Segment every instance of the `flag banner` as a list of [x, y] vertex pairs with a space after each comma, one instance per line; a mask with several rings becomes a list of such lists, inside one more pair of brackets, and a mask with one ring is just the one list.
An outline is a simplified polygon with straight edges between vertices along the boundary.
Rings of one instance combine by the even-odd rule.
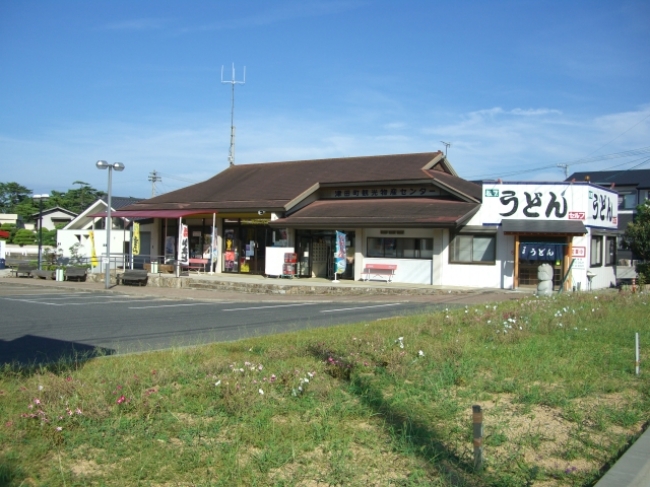
[[141, 243], [140, 236], [140, 224], [138, 223], [133, 223], [133, 231], [132, 254], [135, 255], [140, 255], [140, 241]]
[[547, 243], [529, 243], [521, 242], [519, 256], [521, 260], [538, 261], [554, 261], [563, 258], [562, 245]]
[[346, 235], [342, 232], [336, 231], [336, 248], [334, 256], [335, 268], [335, 273], [340, 274], [344, 273], [346, 269]]
[[94, 231], [90, 230], [89, 232], [89, 236], [91, 249], [91, 263], [92, 267], [96, 267], [98, 265], [98, 261], [96, 253], [95, 246]]
[[179, 230], [178, 262], [182, 264], [189, 264], [189, 251], [188, 230], [188, 226], [181, 223]]

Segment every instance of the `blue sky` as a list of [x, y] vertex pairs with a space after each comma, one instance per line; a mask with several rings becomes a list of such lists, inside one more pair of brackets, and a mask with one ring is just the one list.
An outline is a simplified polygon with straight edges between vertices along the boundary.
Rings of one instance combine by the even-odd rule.
[[[146, 176], [155, 169], [163, 175], [158, 191], [169, 191], [212, 176], [228, 167], [231, 85], [221, 83], [222, 65], [229, 80], [232, 62], [240, 81], [246, 65], [246, 84], [235, 86], [236, 164], [442, 150], [442, 141], [450, 142], [449, 159], [461, 177], [515, 180], [562, 180], [560, 164], [650, 147], [650, 1], [406, 1], [308, 0], [179, 2], [165, 1], [1, 1], [0, 9], [0, 182], [17, 181], [38, 193], [68, 189], [78, 179], [105, 190], [107, 174], [94, 168], [96, 159], [124, 162], [126, 170], [113, 178], [113, 193], [122, 196], [148, 197], [152, 190]], [[649, 168], [650, 148], [625, 157], [613, 157], [570, 166], [569, 172], [615, 168]]]

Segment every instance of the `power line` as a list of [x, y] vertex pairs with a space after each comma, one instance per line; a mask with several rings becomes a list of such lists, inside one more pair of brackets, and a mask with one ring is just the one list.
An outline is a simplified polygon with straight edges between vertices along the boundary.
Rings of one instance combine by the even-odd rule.
[[611, 143], [643, 122], [647, 119], [650, 118], [650, 114], [649, 114], [639, 121], [609, 141], [599, 148], [593, 151], [587, 155], [587, 157], [594, 153], [599, 151]]
[[545, 169], [549, 169], [559, 167], [578, 165], [594, 162], [626, 157], [650, 153], [650, 146], [637, 149], [629, 150], [621, 152], [586, 158], [550, 165], [541, 166], [534, 168], [530, 168], [504, 173], [503, 172], [495, 175], [494, 173], [470, 177], [472, 179], [480, 179], [501, 178], [534, 172], [538, 172]]
[[172, 179], [191, 184], [195, 184], [199, 182], [199, 181], [189, 179], [176, 176], [172, 176], [166, 173], [162, 173], [158, 172], [157, 174], [164, 177], [168, 179]]

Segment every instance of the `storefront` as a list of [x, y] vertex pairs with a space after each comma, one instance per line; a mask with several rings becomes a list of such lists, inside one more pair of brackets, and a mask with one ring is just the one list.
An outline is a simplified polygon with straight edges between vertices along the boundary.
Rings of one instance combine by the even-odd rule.
[[[459, 178], [442, 152], [244, 165], [231, 167], [205, 182], [132, 205], [132, 211], [156, 212], [183, 211], [182, 222], [188, 226], [189, 257], [211, 259], [215, 273], [281, 275], [281, 267], [268, 265], [283, 257], [285, 253], [296, 254], [295, 276], [334, 279], [334, 259], [344, 259], [346, 270], [337, 279], [369, 278], [364, 271], [373, 266], [389, 266], [396, 270], [391, 282], [430, 285], [512, 289], [537, 286], [537, 268], [543, 261], [554, 266], [554, 287], [599, 288], [615, 283], [617, 199], [616, 192], [586, 183], [486, 183], [481, 186]], [[179, 218], [161, 221], [159, 242], [166, 258], [175, 258]], [[217, 241], [212, 241], [212, 218]], [[336, 235], [344, 235], [345, 249]]]
[[617, 195], [615, 191], [586, 183], [544, 183], [524, 182], [520, 183], [495, 183], [483, 184], [483, 201], [480, 210], [469, 224], [496, 229], [496, 242], [502, 269], [502, 288], [533, 287], [537, 285], [537, 269], [543, 262], [553, 266], [553, 279], [554, 289], [586, 289], [608, 287], [616, 283], [616, 261]]
[[[296, 230], [295, 247], [298, 259], [296, 272], [299, 277], [319, 277], [333, 279], [335, 267], [334, 258], [336, 246], [336, 230]], [[345, 239], [346, 269], [344, 273], [337, 275], [337, 279], [354, 280], [355, 272], [354, 266], [355, 256], [355, 231], [344, 231]]]
[[222, 250], [223, 256], [222, 272], [226, 273], [261, 274], [265, 273], [266, 251], [267, 247], [287, 245], [286, 231], [274, 230], [268, 226], [269, 218], [254, 218], [223, 218], [223, 246]]

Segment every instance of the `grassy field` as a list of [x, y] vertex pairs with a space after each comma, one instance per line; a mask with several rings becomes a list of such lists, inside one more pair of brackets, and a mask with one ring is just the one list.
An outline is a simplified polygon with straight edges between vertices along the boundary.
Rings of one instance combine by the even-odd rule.
[[[5, 367], [0, 374], [0, 486], [204, 486], [556, 486], [591, 486], [641, 432], [650, 419], [650, 374], [635, 375], [634, 333], [639, 331], [643, 353], [650, 342], [648, 295], [609, 292], [560, 295], [548, 299], [529, 297], [514, 301], [262, 338], [154, 353], [81, 360], [28, 370]], [[475, 403], [484, 409], [484, 467], [474, 470], [471, 411]]]

